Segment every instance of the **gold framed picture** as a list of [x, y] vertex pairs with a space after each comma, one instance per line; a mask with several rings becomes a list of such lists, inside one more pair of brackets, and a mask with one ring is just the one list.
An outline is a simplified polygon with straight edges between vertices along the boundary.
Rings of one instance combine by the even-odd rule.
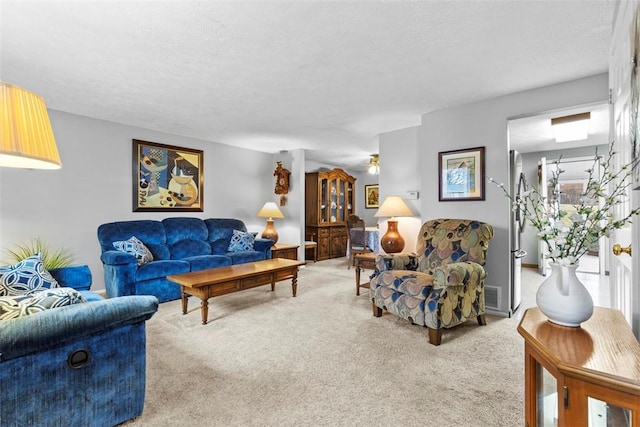
[[365, 185], [365, 208], [379, 208], [379, 185], [375, 184], [376, 185]]
[[133, 207], [133, 212], [148, 211], [188, 211], [203, 212], [203, 151], [133, 139], [132, 171]]

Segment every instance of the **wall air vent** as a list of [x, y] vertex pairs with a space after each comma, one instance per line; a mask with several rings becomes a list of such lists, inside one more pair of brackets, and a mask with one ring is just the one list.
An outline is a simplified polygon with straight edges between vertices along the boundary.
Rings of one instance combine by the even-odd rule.
[[498, 311], [500, 310], [500, 288], [495, 286], [485, 286], [485, 304], [486, 308]]

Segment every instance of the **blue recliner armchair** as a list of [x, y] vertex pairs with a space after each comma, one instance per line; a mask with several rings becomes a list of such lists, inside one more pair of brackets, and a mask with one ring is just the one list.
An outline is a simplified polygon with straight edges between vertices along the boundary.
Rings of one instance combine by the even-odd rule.
[[110, 299], [104, 299], [90, 291], [91, 275], [87, 265], [49, 271], [60, 285], [80, 290], [88, 301], [57, 308], [52, 308], [8, 320], [0, 320], [0, 426], [112, 426], [141, 415], [144, 404], [146, 377], [146, 342], [145, 323], [158, 309], [158, 300], [152, 296], [132, 296]]

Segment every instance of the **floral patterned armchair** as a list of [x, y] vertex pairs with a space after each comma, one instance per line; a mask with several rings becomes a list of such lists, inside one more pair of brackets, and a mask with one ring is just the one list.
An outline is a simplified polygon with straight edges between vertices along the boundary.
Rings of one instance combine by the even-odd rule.
[[433, 219], [423, 224], [418, 235], [417, 244], [417, 254], [378, 255], [376, 259], [376, 272], [370, 283], [370, 293], [374, 316], [381, 317], [383, 309], [398, 316], [429, 329], [429, 342], [434, 345], [441, 345], [442, 328], [450, 328], [465, 322], [475, 316], [480, 325], [486, 325], [484, 288], [486, 253], [489, 242], [493, 236], [493, 227], [489, 224], [475, 220], [457, 219]]

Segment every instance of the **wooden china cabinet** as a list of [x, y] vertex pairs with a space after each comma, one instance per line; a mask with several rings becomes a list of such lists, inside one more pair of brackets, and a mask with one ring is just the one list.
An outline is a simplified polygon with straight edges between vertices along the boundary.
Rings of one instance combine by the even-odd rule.
[[313, 235], [318, 244], [317, 255], [318, 260], [325, 260], [331, 258], [346, 256], [347, 240], [346, 221], [349, 215], [355, 212], [355, 178], [348, 174], [342, 169], [337, 168], [332, 170], [306, 173], [305, 204], [306, 236]]
[[526, 311], [517, 330], [525, 338], [525, 427], [545, 426], [572, 427], [640, 427], [640, 344], [620, 311], [601, 307], [594, 307], [593, 316], [577, 328], [560, 326], [552, 323], [536, 308], [531, 308]]

